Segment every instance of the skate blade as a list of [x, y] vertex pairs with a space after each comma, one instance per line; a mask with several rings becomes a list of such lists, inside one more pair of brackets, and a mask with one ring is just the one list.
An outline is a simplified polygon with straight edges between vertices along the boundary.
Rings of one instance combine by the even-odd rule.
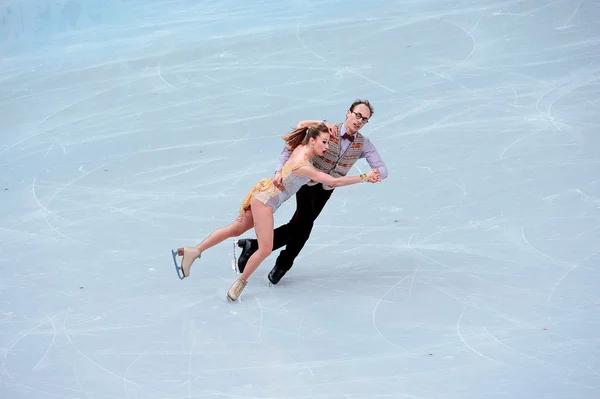
[[180, 280], [183, 280], [185, 277], [182, 269], [177, 263], [176, 257], [178, 253], [172, 250], [171, 249], [173, 260], [177, 274]]
[[226, 299], [228, 303], [234, 303], [239, 302], [237, 303], [241, 302], [241, 296], [236, 299], [231, 298], [227, 293], [226, 295]]
[[233, 255], [232, 268], [237, 277], [238, 276], [241, 274], [239, 269], [238, 266], [237, 262], [236, 245], [238, 245], [238, 241], [239, 240], [235, 239], [233, 241]]

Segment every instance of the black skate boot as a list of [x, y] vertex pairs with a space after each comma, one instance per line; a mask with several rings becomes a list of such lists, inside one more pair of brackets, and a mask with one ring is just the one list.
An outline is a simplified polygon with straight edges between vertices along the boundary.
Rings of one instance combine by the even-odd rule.
[[268, 275], [268, 278], [271, 284], [274, 285], [278, 284], [282, 277], [286, 274], [289, 269], [285, 269], [281, 266], [275, 265]]
[[244, 272], [245, 267], [251, 255], [258, 249], [258, 245], [257, 240], [253, 239], [241, 239], [236, 242], [238, 247], [242, 248], [241, 253], [237, 260], [237, 269], [240, 274]]

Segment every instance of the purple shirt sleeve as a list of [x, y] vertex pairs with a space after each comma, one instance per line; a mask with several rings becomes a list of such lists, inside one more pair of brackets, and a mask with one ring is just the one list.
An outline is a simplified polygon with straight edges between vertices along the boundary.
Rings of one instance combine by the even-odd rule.
[[292, 153], [288, 150], [284, 148], [282, 152], [280, 154], [277, 167], [276, 172], [281, 172], [282, 168], [285, 163], [289, 158], [291, 154]]
[[360, 158], [365, 158], [371, 168], [378, 168], [381, 174], [382, 180], [388, 177], [388, 171], [386, 166], [374, 145], [372, 143], [369, 139], [365, 137], [363, 147], [363, 151]]

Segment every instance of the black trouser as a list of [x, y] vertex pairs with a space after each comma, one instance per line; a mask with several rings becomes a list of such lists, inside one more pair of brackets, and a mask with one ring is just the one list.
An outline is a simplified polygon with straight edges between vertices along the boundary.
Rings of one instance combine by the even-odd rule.
[[303, 248], [309, 237], [315, 221], [332, 194], [333, 190], [325, 190], [320, 183], [312, 186], [304, 185], [296, 194], [296, 198], [297, 206], [294, 214], [288, 223], [280, 226], [274, 230], [274, 234], [273, 251], [284, 246], [287, 247], [281, 251], [276, 261], [276, 267], [286, 271], [291, 268], [295, 259]]

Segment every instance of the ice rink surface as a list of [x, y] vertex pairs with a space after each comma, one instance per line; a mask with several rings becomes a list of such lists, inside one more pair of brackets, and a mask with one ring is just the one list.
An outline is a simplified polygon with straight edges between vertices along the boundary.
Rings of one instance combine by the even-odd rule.
[[[598, 1], [261, 1], [12, 1], [0, 3], [0, 210], [0, 399], [80, 398], [85, 399], [231, 398], [596, 399], [600, 397], [600, 9]], [[269, 287], [267, 277], [277, 254], [272, 254], [251, 279], [239, 303], [228, 304], [224, 295], [233, 281], [231, 240], [205, 253], [185, 281], [178, 280], [169, 250], [197, 243], [215, 229], [232, 221], [245, 194], [260, 178], [272, 176], [283, 142], [280, 137], [302, 119], [344, 120], [347, 107], [357, 98], [369, 98], [376, 112], [362, 131], [377, 146], [389, 169], [389, 178], [380, 184], [338, 188], [314, 226], [313, 234], [293, 268], [277, 286]], [[275, 214], [276, 226], [287, 221], [296, 208], [292, 199]], [[368, 171], [368, 164], [361, 160], [350, 174]]]

